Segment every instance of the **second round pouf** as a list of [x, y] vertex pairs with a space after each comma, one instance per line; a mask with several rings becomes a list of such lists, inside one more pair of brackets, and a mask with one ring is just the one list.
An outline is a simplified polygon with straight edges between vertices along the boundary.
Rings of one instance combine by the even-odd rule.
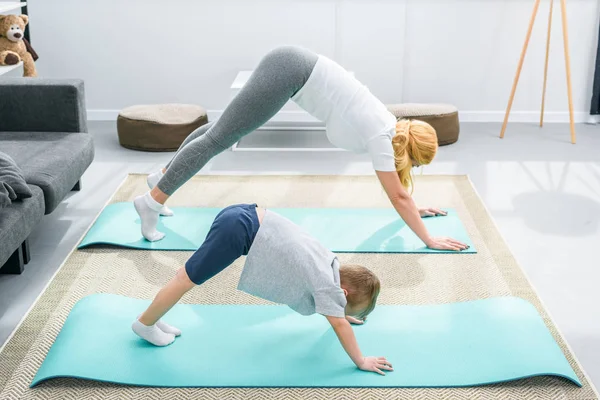
[[429, 104], [408, 103], [404, 104], [388, 104], [386, 108], [398, 119], [417, 119], [428, 123], [436, 130], [439, 146], [448, 145], [456, 142], [459, 137], [460, 128], [458, 110], [455, 106], [447, 104]]

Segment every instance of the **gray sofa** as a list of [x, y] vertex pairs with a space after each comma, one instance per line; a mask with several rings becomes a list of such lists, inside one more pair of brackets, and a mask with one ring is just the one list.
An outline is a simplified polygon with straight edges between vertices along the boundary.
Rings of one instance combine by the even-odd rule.
[[33, 197], [13, 202], [10, 206], [0, 209], [0, 273], [21, 273], [30, 256], [27, 238], [40, 222], [44, 214], [50, 214], [60, 203], [71, 190], [79, 190], [81, 177], [94, 159], [94, 149], [92, 137], [87, 132], [84, 86], [81, 80], [66, 80], [31, 78], [9, 78], [0, 80], [0, 150], [13, 158], [16, 163], [22, 170], [26, 181], [33, 193]]

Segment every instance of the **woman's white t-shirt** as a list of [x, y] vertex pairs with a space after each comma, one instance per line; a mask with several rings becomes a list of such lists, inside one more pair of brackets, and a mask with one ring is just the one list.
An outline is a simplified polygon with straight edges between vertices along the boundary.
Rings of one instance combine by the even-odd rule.
[[396, 171], [392, 141], [395, 132], [396, 118], [389, 112], [384, 104], [378, 99], [361, 83], [342, 67], [325, 56], [319, 55], [318, 60], [310, 76], [305, 84], [292, 98], [294, 102], [311, 115], [325, 123], [328, 140], [336, 147], [359, 153], [369, 153], [375, 170], [380, 171]]

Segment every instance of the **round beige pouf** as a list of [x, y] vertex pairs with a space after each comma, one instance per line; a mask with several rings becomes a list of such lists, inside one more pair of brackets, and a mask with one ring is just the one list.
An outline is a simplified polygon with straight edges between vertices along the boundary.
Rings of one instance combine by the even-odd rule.
[[120, 145], [126, 148], [137, 150], [161, 152], [176, 151], [189, 134], [202, 125], [208, 123], [208, 117], [205, 109], [197, 105], [181, 104], [160, 104], [156, 105], [138, 105], [126, 108], [121, 111], [117, 119], [117, 131]]
[[414, 119], [421, 120], [430, 124], [436, 131], [438, 138], [438, 143], [440, 146], [454, 143], [458, 140], [460, 129], [458, 110], [455, 106], [447, 104], [426, 104], [408, 103], [406, 104], [391, 104], [387, 105], [388, 110], [398, 119]]

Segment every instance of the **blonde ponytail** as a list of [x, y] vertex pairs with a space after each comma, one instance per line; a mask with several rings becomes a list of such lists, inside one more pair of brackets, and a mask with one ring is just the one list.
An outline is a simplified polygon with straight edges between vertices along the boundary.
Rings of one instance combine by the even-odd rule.
[[436, 155], [438, 147], [438, 142], [436, 133], [434, 128], [426, 122], [416, 120], [400, 119], [396, 125], [396, 133], [392, 140], [394, 152], [396, 168], [401, 184], [407, 189], [413, 190], [413, 181], [411, 171], [414, 163], [419, 166], [429, 164]]

